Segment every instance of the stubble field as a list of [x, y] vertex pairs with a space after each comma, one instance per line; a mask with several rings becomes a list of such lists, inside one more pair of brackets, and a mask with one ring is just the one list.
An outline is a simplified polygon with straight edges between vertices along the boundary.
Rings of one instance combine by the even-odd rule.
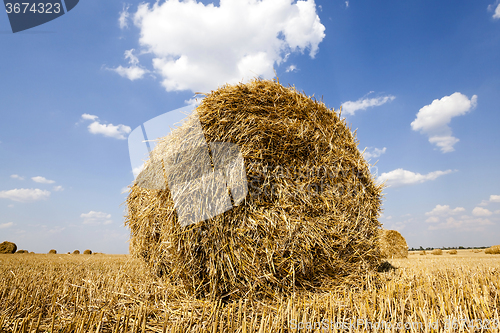
[[141, 262], [126, 255], [58, 255], [32, 254], [0, 255], [0, 331], [7, 332], [313, 332], [499, 332], [500, 284], [500, 255], [488, 255], [460, 249], [457, 255], [450, 255], [445, 250], [441, 256], [410, 253], [408, 259], [389, 260], [398, 269], [366, 277], [366, 284], [356, 289], [341, 287], [330, 290], [297, 293], [291, 296], [276, 295], [275, 299], [261, 300], [243, 299], [227, 303], [194, 298], [184, 293], [182, 288], [153, 278], [145, 271]]

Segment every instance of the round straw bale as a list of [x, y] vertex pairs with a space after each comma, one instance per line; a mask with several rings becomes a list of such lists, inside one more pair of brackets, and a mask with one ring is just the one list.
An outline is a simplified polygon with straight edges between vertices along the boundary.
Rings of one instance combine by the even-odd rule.
[[89, 255], [93, 253], [92, 252], [90, 249], [88, 249], [84, 251], [83, 254]]
[[48, 253], [49, 254], [57, 254], [57, 251], [55, 249], [51, 249]]
[[500, 245], [496, 245], [494, 246], [493, 246], [489, 248], [485, 249], [485, 254], [500, 254]]
[[19, 250], [15, 252], [17, 253], [15, 254], [25, 254], [30, 252], [26, 250]]
[[0, 254], [11, 254], [15, 253], [17, 249], [17, 245], [14, 243], [6, 241], [5, 241], [1, 243], [0, 244]]
[[431, 252], [432, 255], [442, 255], [443, 253], [444, 252], [440, 249], [433, 249]]
[[408, 247], [406, 241], [402, 235], [398, 231], [394, 230], [390, 230], [380, 229], [380, 250], [383, 257], [391, 259], [400, 258], [408, 258]]
[[79, 250], [75, 250], [71, 253], [76, 255], [80, 254], [80, 251]]
[[456, 249], [452, 249], [447, 252], [451, 255], [456, 255], [457, 254], [457, 250]]
[[[284, 87], [276, 80], [254, 80], [248, 84], [227, 85], [207, 94], [195, 111], [171, 134], [158, 140], [143, 169], [132, 185], [127, 200], [127, 214], [125, 224], [131, 229], [130, 250], [132, 255], [143, 258], [153, 272], [172, 281], [177, 281], [198, 297], [234, 298], [244, 296], [274, 296], [279, 291], [288, 293], [299, 288], [310, 289], [333, 284], [361, 282], [368, 271], [376, 271], [381, 262], [378, 240], [382, 185], [378, 185], [369, 170], [369, 165], [357, 147], [358, 141], [338, 112], [290, 87]], [[220, 208], [217, 214], [202, 213], [189, 203], [204, 191], [212, 191], [210, 209]], [[234, 144], [239, 150], [221, 153], [220, 144]], [[217, 181], [202, 182], [222, 176], [224, 187], [210, 186]], [[245, 171], [243, 176], [233, 176], [238, 164]]]

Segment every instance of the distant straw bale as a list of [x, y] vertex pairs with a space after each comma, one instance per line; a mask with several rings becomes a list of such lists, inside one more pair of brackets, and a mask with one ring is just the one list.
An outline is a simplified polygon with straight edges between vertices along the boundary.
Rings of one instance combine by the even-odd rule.
[[457, 250], [456, 249], [452, 249], [447, 252], [451, 255], [456, 255], [457, 254]]
[[320, 288], [332, 284], [360, 282], [369, 271], [376, 271], [381, 262], [378, 240], [382, 185], [377, 185], [367, 162], [357, 147], [358, 141], [338, 112], [290, 87], [284, 87], [276, 80], [255, 80], [247, 84], [227, 85], [206, 95], [194, 112], [170, 135], [159, 139], [143, 169], [131, 186], [127, 201], [126, 225], [131, 229], [130, 253], [143, 259], [153, 272], [172, 281], [177, 281], [198, 297], [227, 297], [274, 296], [279, 291], [289, 293], [296, 289]]
[[57, 254], [57, 251], [55, 249], [51, 249], [49, 252], [49, 254]]
[[26, 250], [19, 250], [15, 252], [17, 253], [15, 254], [26, 254], [30, 252]]
[[442, 255], [443, 253], [444, 252], [440, 249], [435, 249], [431, 251], [431, 254], [434, 255]]
[[71, 253], [76, 255], [80, 254], [80, 251], [79, 250], [75, 250]]
[[500, 245], [497, 245], [493, 246], [489, 248], [485, 249], [485, 253], [488, 254], [500, 254]]
[[83, 254], [88, 255], [92, 254], [92, 251], [88, 249], [86, 250], [85, 250]]
[[408, 258], [408, 247], [405, 239], [398, 231], [394, 230], [390, 230], [380, 229], [380, 250], [383, 257], [389, 259], [404, 258]]
[[13, 254], [15, 253], [17, 249], [17, 245], [14, 243], [6, 241], [5, 241], [1, 243], [0, 244], [0, 254]]

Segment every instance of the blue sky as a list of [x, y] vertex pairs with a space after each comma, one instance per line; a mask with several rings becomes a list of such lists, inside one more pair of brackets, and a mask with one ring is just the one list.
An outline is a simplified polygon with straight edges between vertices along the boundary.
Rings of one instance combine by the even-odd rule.
[[500, 243], [500, 147], [500, 63], [500, 5], [498, 1], [320, 1], [296, 2], [288, 0], [197, 2], [160, 1], [155, 8], [154, 3], [82, 0], [72, 11], [55, 20], [23, 32], [12, 34], [6, 14], [0, 15], [0, 180], [0, 240], [14, 241], [21, 249], [47, 253], [52, 247], [61, 252], [88, 249], [109, 253], [127, 253], [128, 230], [123, 226], [125, 210], [123, 188], [133, 181], [126, 137], [129, 132], [147, 120], [190, 103], [196, 92], [208, 92], [227, 82], [235, 83], [256, 76], [272, 78], [275, 70], [282, 84], [291, 86], [322, 99], [330, 107], [337, 109], [343, 104], [343, 115], [358, 135], [361, 150], [365, 149], [372, 163], [378, 160], [373, 172], [390, 186], [385, 191], [382, 222], [386, 228], [400, 230], [411, 247], [488, 246]]

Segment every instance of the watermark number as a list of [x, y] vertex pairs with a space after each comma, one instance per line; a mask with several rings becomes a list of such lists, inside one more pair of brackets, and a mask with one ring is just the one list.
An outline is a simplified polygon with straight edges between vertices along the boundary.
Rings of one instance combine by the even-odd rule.
[[53, 3], [55, 4], [49, 3], [33, 3], [30, 7], [30, 3], [6, 3], [6, 10], [7, 14], [15, 13], [16, 14], [21, 13], [26, 13], [26, 11], [31, 12], [35, 14], [57, 14], [61, 12], [61, 7], [60, 3]]

